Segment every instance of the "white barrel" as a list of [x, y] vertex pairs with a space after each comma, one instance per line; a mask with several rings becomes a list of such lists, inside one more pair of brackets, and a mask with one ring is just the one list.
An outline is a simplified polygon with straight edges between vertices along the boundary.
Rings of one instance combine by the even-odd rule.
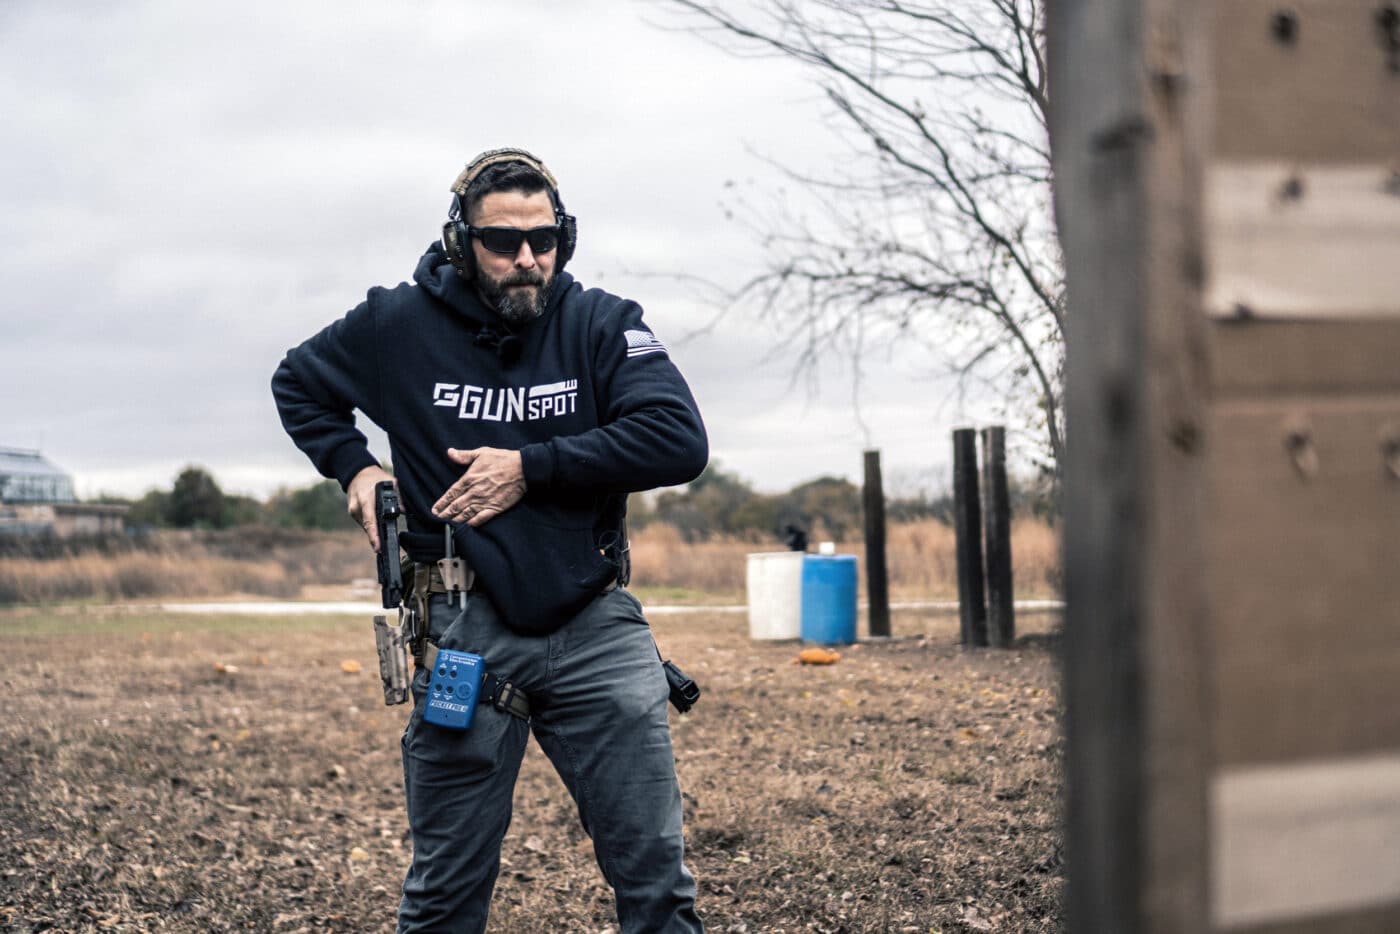
[[754, 553], [747, 555], [747, 600], [750, 634], [754, 640], [798, 640], [801, 635], [801, 609], [803, 553], [791, 551], [767, 553]]

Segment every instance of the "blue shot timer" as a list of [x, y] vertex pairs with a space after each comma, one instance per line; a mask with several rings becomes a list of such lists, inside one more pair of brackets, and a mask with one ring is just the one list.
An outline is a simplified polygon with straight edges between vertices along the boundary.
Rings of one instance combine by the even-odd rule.
[[438, 652], [431, 675], [424, 713], [424, 720], [444, 728], [463, 730], [470, 728], [485, 672], [484, 660], [479, 655], [443, 649]]

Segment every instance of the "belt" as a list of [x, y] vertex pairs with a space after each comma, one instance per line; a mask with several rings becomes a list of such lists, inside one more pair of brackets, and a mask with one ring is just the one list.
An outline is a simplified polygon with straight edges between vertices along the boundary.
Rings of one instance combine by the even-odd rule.
[[[447, 574], [454, 579], [450, 582], [444, 578], [443, 562], [422, 563], [414, 562], [410, 564], [414, 592], [424, 594], [449, 594], [457, 592], [481, 592], [479, 577], [465, 563], [461, 558], [452, 560]], [[456, 584], [455, 588], [450, 584]]]
[[[440, 562], [426, 563], [406, 562], [404, 577], [413, 579], [414, 592], [418, 592], [419, 581], [427, 580], [425, 594], [452, 594], [461, 591], [476, 593], [484, 592], [480, 577], [460, 559], [455, 559], [460, 568], [458, 580], [463, 585], [456, 590], [452, 589], [444, 579]], [[622, 586], [615, 576], [599, 589], [600, 594], [608, 593]]]

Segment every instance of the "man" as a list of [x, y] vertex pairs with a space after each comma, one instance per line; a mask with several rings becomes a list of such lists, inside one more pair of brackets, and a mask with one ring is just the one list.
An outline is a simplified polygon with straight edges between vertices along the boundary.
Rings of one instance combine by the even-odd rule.
[[[322, 473], [342, 483], [353, 515], [379, 550], [372, 496], [376, 482], [389, 479], [354, 423], [355, 408], [386, 430], [407, 527], [401, 536], [419, 593], [428, 590], [428, 650], [450, 649], [482, 655], [497, 703], [480, 702], [469, 730], [446, 729], [422, 719], [430, 671], [420, 666], [413, 677], [414, 709], [401, 743], [414, 856], [403, 886], [398, 931], [483, 931], [527, 734], [532, 732], [572, 794], [604, 875], [613, 888], [623, 932], [701, 932], [693, 906], [695, 883], [682, 861], [681, 803], [666, 716], [668, 684], [640, 605], [626, 590], [625, 500], [628, 492], [687, 482], [703, 470], [709, 451], [695, 399], [633, 302], [579, 285], [563, 268], [576, 246], [576, 221], [565, 212], [554, 178], [535, 157], [521, 150], [492, 150], [474, 159], [453, 184], [453, 203], [443, 236], [419, 261], [411, 285], [371, 289], [365, 302], [286, 355], [272, 380], [284, 428]], [[435, 562], [447, 553], [444, 529], [475, 575], [468, 594], [453, 596]]]

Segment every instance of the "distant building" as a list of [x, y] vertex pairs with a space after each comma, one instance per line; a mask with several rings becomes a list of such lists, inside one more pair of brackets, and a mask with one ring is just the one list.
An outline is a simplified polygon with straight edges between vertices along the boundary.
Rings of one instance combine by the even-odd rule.
[[120, 505], [83, 504], [76, 500], [72, 478], [43, 457], [39, 451], [0, 447], [0, 534], [53, 534], [61, 536], [121, 532], [127, 507]]

